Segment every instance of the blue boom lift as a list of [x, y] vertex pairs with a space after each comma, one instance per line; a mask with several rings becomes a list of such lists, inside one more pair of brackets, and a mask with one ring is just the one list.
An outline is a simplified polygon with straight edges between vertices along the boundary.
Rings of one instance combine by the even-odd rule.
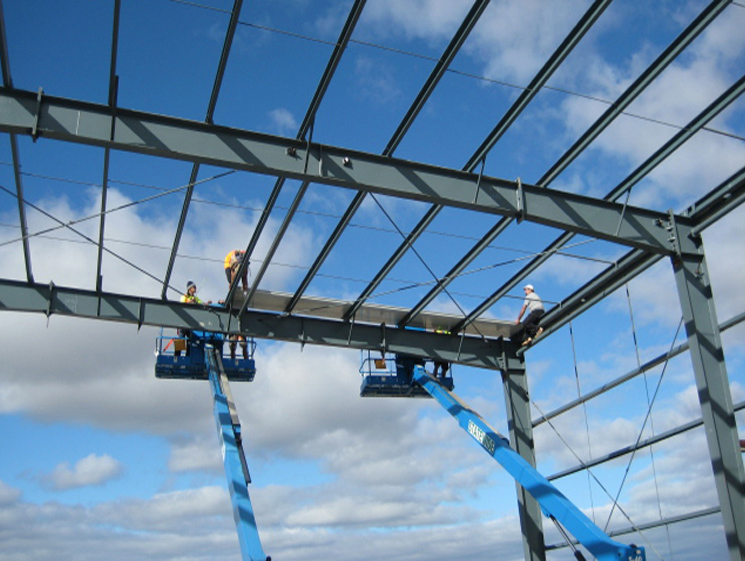
[[[228, 381], [252, 381], [256, 372], [254, 358], [255, 344], [253, 340], [246, 341], [246, 358], [235, 358], [223, 357], [224, 338], [221, 334], [197, 331], [192, 331], [175, 338], [165, 337], [161, 334], [156, 343], [156, 377], [165, 378], [208, 380], [213, 395], [214, 405], [213, 409], [220, 441], [231, 500], [234, 519], [237, 527], [242, 559], [246, 561], [270, 561], [263, 551], [258, 534], [258, 530], [248, 490], [251, 481], [242, 445], [241, 428]], [[228, 344], [241, 342], [228, 340]]]
[[[525, 489], [537, 500], [544, 514], [567, 531], [599, 561], [647, 561], [644, 548], [615, 542], [601, 530], [530, 464], [511, 448], [507, 439], [492, 428], [452, 392], [454, 386], [449, 366], [441, 364], [442, 376], [436, 379], [424, 369], [424, 360], [414, 356], [398, 354], [393, 359], [382, 357], [375, 360], [368, 352], [359, 371], [364, 375], [360, 393], [364, 397], [432, 397], [458, 421], [459, 425]], [[272, 561], [263, 551], [248, 490], [251, 481], [242, 445], [241, 428], [228, 381], [252, 381], [256, 372], [254, 358], [255, 344], [253, 340], [246, 341], [246, 358], [223, 358], [224, 336], [216, 333], [193, 331], [175, 338], [160, 336], [156, 344], [156, 376], [162, 378], [209, 380], [214, 402], [214, 413], [221, 445], [243, 561]], [[578, 549], [574, 555], [580, 560], [585, 559]]]
[[[375, 372], [368, 366], [369, 373], [365, 372], [361, 390], [362, 397], [410, 397], [425, 394], [433, 398], [458, 421], [459, 425], [472, 437], [526, 490], [536, 499], [545, 515], [565, 529], [599, 561], [646, 561], [644, 548], [615, 542], [600, 529], [528, 462], [510, 447], [507, 439], [489, 426], [476, 412], [471, 409], [452, 392], [453, 384], [452, 377], [435, 378], [426, 371], [422, 359], [411, 361], [409, 357], [397, 357], [395, 362], [397, 369], [396, 375], [388, 375], [384, 383], [380, 383], [381, 375]], [[575, 556], [580, 560], [585, 559], [580, 551], [576, 549]], [[377, 367], [384, 368], [383, 362], [378, 362]]]

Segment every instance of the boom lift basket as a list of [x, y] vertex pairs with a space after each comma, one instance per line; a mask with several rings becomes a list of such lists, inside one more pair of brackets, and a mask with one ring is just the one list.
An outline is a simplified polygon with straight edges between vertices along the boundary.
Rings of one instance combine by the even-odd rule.
[[[373, 351], [362, 351], [362, 363], [360, 369], [362, 380], [360, 391], [360, 397], [412, 397], [431, 398], [430, 394], [413, 380], [414, 366], [424, 367], [427, 361], [423, 358], [404, 354], [378, 358], [373, 356]], [[454, 384], [450, 368], [446, 367], [446, 371], [438, 381], [442, 386], [449, 390], [453, 390]]]
[[[162, 328], [160, 335], [156, 340], [155, 353], [156, 357], [155, 374], [157, 378], [208, 380], [208, 374], [205, 367], [205, 344], [212, 345], [221, 356], [225, 371], [230, 381], [253, 381], [256, 371], [254, 356], [257, 343], [251, 338], [245, 340], [248, 358], [242, 358], [244, 341], [230, 340], [237, 336], [231, 335], [226, 336], [217, 333], [198, 331], [180, 332], [175, 336], [164, 336]], [[235, 342], [238, 358], [233, 359], [225, 355], [225, 347], [229, 347], [231, 342]]]

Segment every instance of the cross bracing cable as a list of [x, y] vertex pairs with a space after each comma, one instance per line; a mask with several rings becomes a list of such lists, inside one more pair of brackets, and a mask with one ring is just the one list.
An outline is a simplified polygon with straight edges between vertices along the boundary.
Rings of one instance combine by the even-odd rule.
[[[637, 365], [637, 369], [641, 369], [641, 361], [637, 335], [634, 318], [632, 302], [629, 287], [629, 283], [626, 283], [625, 288], [629, 312], [633, 340]], [[656, 466], [654, 449], [651, 445], [649, 450], [658, 509], [659, 519], [663, 518]], [[649, 386], [647, 372], [645, 371], [643, 375], [645, 392], [650, 413], [649, 418], [651, 434], [655, 437], [655, 431], [653, 417], [651, 414], [651, 408], [652, 404], [650, 400]], [[670, 556], [671, 561], [673, 557], [672, 550], [672, 544], [669, 527], [666, 527], [666, 531]], [[630, 193], [631, 189], [627, 192]]]
[[[581, 393], [578, 364], [576, 350], [573, 327], [571, 320], [569, 323], [569, 330], [574, 368], [575, 380], [576, 382], [577, 396], [580, 397]], [[588, 456], [591, 460], [593, 457], [588, 416], [586, 404], [583, 404], [583, 415], [585, 426], [588, 454]], [[587, 474], [588, 482], [588, 486], [592, 512], [593, 522], [596, 522], [595, 515], [595, 508], [590, 474]]]
[[[607, 534], [611, 538], [636, 532], [640, 529], [645, 530], [654, 529], [660, 526], [667, 526], [719, 513], [722, 510], [717, 506], [703, 509], [684, 515], [676, 516], [653, 522], [642, 524], [635, 528], [628, 528], [612, 531]], [[570, 546], [568, 543], [562, 543], [560, 544], [550, 544], [545, 546], [546, 551], [550, 551]], [[576, 540], [572, 539], [573, 544], [579, 544]]]
[[[634, 528], [645, 541], [648, 547], [656, 553], [662, 559], [661, 555], [659, 555], [651, 542], [644, 535], [622, 507], [618, 504], [617, 509], [626, 519], [633, 529]], [[550, 420], [547, 422], [561, 442], [565, 445], [568, 450], [583, 466], [587, 464], [583, 461], [571, 446], [563, 437]], [[590, 468], [586, 469], [592, 478], [609, 499], [614, 500], [610, 492], [594, 473]], [[531, 398], [531, 403], [542, 415], [543, 413], [537, 403]], [[617, 505], [617, 500], [615, 500], [613, 505]]]
[[[576, 473], [605, 463], [631, 453], [635, 449], [642, 449], [662, 442], [668, 439], [690, 431], [702, 426], [704, 423], [703, 418], [699, 418], [680, 425], [675, 428], [656, 435], [640, 442], [636, 446], [630, 445], [614, 451], [581, 464], [576, 465], [546, 477], [550, 481], [560, 479]], [[733, 409], [735, 413], [745, 410], [745, 401], [734, 404]]]
[[49, 233], [56, 230], [64, 228], [106, 215], [169, 195], [176, 193], [193, 186], [220, 178], [235, 172], [231, 170], [201, 180], [164, 191], [155, 195], [134, 201], [131, 201], [105, 211], [101, 211], [72, 221], [64, 222], [49, 215], [52, 219], [59, 223], [57, 226], [48, 228], [40, 231], [29, 234], [23, 237], [1, 243], [0, 246], [18, 242], [23, 240], [23, 239]]
[[[637, 446], [641, 440], [645, 428], [648, 421], [651, 417], [652, 410], [669, 362], [669, 357], [663, 365], [661, 373], [659, 377], [655, 391], [649, 404], [647, 412], [636, 442]], [[636, 448], [632, 453], [630, 458], [610, 512], [604, 530], [607, 530], [610, 523], [619, 498], [624, 485], [630, 471], [631, 466], [636, 454]], [[674, 346], [683, 323], [683, 316], [681, 318], [670, 346], [670, 352]]]
[[634, 447], [618, 490], [614, 498], [607, 489], [594, 474], [587, 464], [576, 452], [561, 434], [554, 424], [547, 417], [535, 401], [531, 397], [531, 402], [535, 408], [539, 411], [556, 435], [569, 451], [587, 471], [600, 487], [613, 502], [608, 518], [603, 531], [606, 533], [614, 512], [617, 509], [638, 532], [652, 550], [662, 559], [662, 557], [634, 523], [618, 502], [624, 485], [630, 471], [631, 466], [643, 434], [646, 424], [650, 417], [653, 406], [657, 396], [674, 346], [683, 324], [682, 316], [676, 330], [654, 393], [651, 400], [643, 423], [638, 437]]
[[[636, 376], [688, 350], [689, 346], [687, 341], [671, 350], [656, 357], [647, 362], [640, 368], [633, 370], [590, 392], [578, 399], [568, 403], [563, 406], [532, 421], [533, 428], [572, 409], [577, 406], [594, 398], [626, 382]], [[719, 326], [719, 331], [723, 332], [745, 321], [745, 311], [723, 322]]]
[[[129, 260], [101, 245], [95, 240], [76, 229], [69, 223], [64, 223], [50, 213], [24, 199], [22, 202], [45, 216], [58, 223], [63, 227], [68, 229], [82, 238], [94, 246], [101, 247], [105, 252], [109, 254], [148, 277], [162, 284], [163, 280]], [[18, 197], [15, 193], [0, 184], [0, 190], [4, 191], [14, 197]], [[182, 295], [182, 292], [169, 285], [169, 287]]]

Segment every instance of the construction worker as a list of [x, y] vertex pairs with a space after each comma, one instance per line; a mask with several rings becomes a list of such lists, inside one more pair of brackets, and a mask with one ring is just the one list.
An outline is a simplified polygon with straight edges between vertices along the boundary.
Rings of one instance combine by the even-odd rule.
[[[189, 280], [186, 285], [186, 292], [181, 296], [180, 300], [182, 303], [197, 304], [205, 304], [200, 298], [196, 296], [197, 288], [196, 284], [193, 281]], [[186, 350], [188, 355], [188, 347], [183, 339], [175, 341], [175, 356], [180, 356], [182, 350]], [[189, 330], [178, 329], [177, 334], [180, 338], [184, 338], [188, 339], [191, 333]], [[211, 304], [211, 300], [206, 303]]]
[[528, 284], [523, 287], [526, 297], [518, 317], [514, 323], [519, 324], [524, 312], [528, 311], [528, 314], [522, 324], [521, 332], [523, 336], [522, 346], [526, 346], [531, 344], [535, 338], [539, 337], [543, 333], [543, 328], [539, 326], [539, 321], [544, 313], [544, 308], [541, 298], [534, 292], [533, 284]]
[[[227, 254], [224, 261], [224, 268], [227, 281], [231, 287], [233, 285], [242, 261], [245, 257], [245, 251], [237, 249]], [[241, 278], [242, 286], [244, 292], [248, 290], [248, 263], [247, 263]]]

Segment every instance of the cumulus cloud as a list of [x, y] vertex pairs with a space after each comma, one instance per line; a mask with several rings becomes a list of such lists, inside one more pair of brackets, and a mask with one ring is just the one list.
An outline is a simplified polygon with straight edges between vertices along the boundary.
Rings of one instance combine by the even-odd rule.
[[109, 481], [122, 475], [124, 467], [118, 461], [107, 454], [99, 455], [91, 454], [75, 462], [72, 467], [68, 462], [64, 462], [55, 467], [49, 475], [45, 478], [54, 489], [61, 490], [92, 486], [101, 486]]

